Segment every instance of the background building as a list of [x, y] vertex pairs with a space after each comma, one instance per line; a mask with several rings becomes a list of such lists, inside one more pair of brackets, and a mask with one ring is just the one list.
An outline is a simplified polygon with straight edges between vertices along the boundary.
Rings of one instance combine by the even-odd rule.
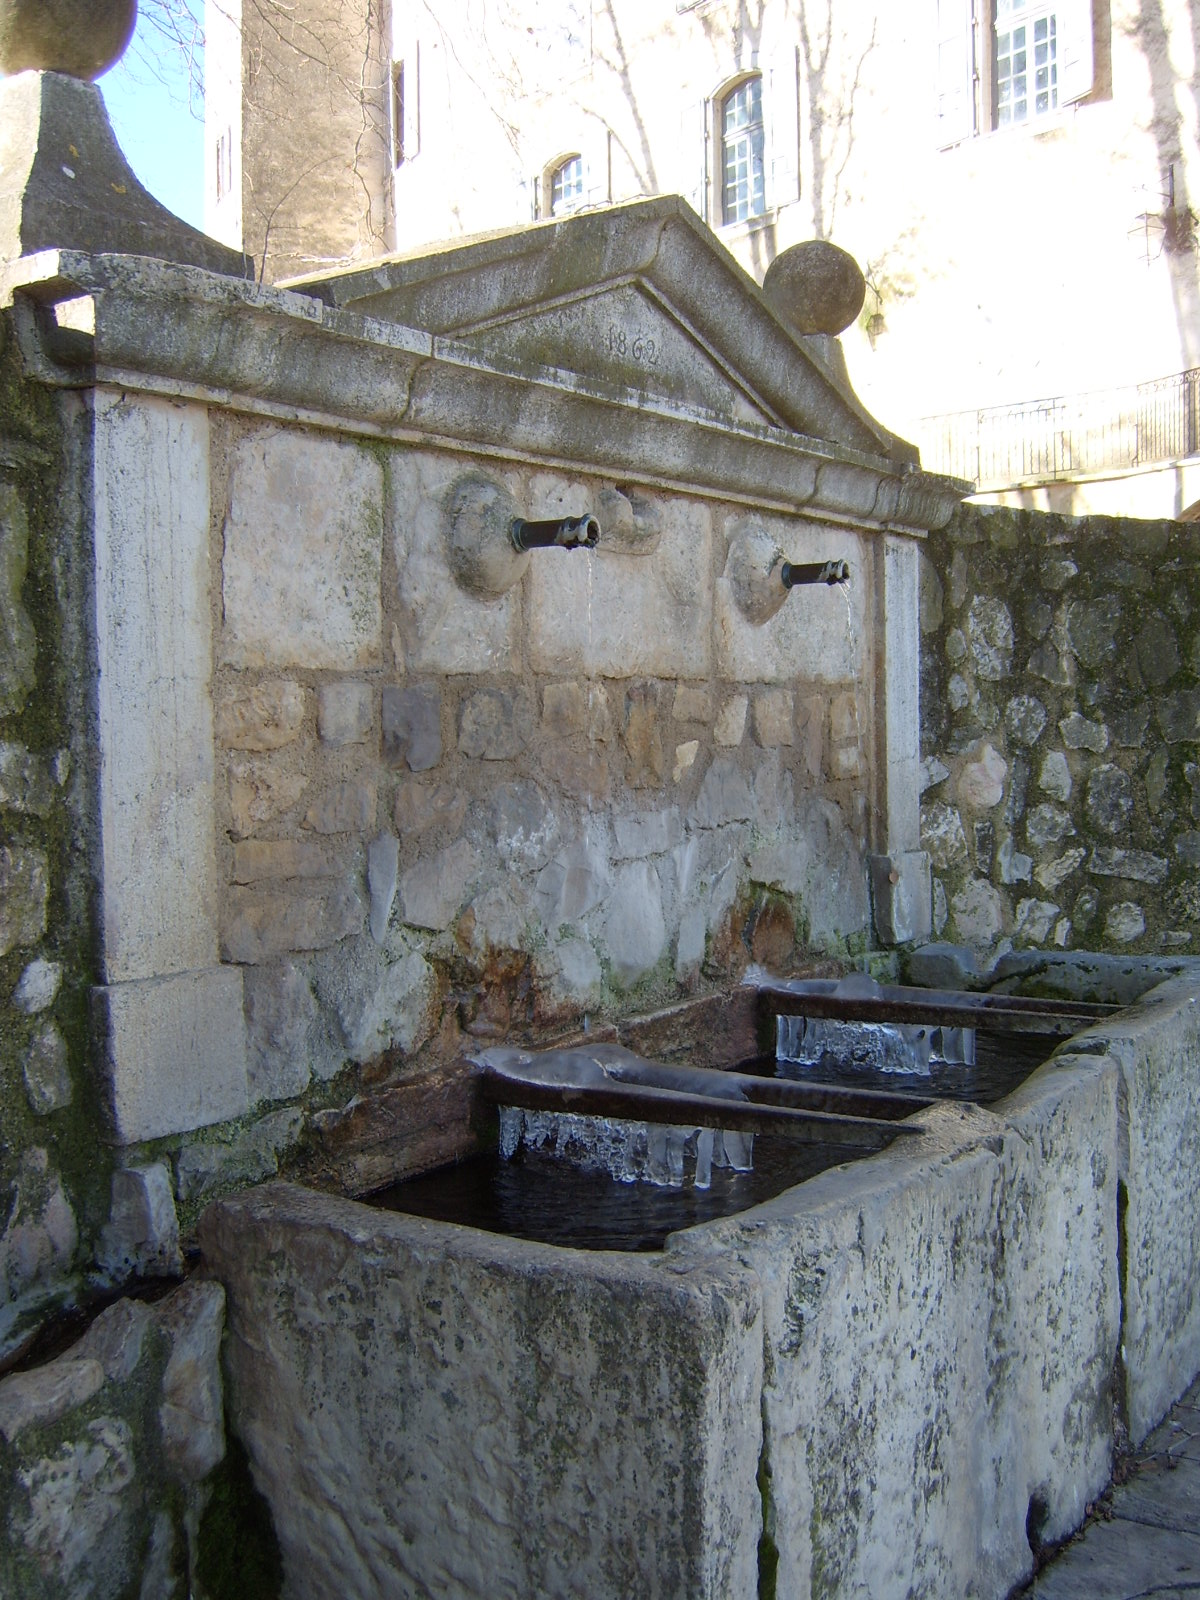
[[870, 286], [858, 327], [844, 339], [853, 382], [873, 410], [920, 441], [926, 462], [1037, 505], [1181, 515], [1200, 497], [1200, 479], [1183, 464], [1196, 453], [1200, 315], [1193, 194], [1199, 174], [1196, 0], [932, 0], [917, 9], [828, 0], [691, 0], [652, 7], [629, 0], [564, 0], [552, 13], [527, 1], [308, 0], [279, 13], [271, 0], [209, 0], [209, 228], [252, 252], [273, 279], [653, 193], [681, 192], [757, 280], [778, 251], [806, 237], [833, 238], [862, 263]]

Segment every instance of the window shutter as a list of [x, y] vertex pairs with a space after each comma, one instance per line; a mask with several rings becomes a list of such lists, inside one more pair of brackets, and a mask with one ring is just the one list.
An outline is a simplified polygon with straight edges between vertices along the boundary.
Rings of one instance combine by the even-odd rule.
[[970, 0], [936, 0], [937, 15], [936, 58], [936, 123], [938, 148], [946, 148], [975, 134], [975, 114], [973, 32]]
[[517, 208], [519, 221], [537, 222], [541, 216], [540, 197], [541, 181], [539, 175], [530, 175], [521, 179], [517, 187]]
[[680, 117], [678, 157], [678, 192], [703, 220], [707, 220], [708, 160], [708, 102], [701, 100], [684, 107]]
[[403, 113], [404, 123], [403, 132], [405, 161], [410, 160], [420, 152], [420, 76], [419, 43], [414, 37], [406, 49], [404, 61], [404, 100]]
[[799, 82], [797, 49], [794, 43], [780, 48], [768, 69], [766, 86], [767, 107], [765, 112], [768, 143], [766, 155], [766, 204], [769, 210], [791, 204], [800, 199], [799, 140]]
[[1078, 101], [1090, 93], [1094, 82], [1093, 31], [1091, 0], [1058, 0], [1056, 11], [1058, 43], [1058, 77], [1059, 105], [1065, 105]]
[[609, 139], [609, 130], [605, 128], [595, 135], [590, 135], [583, 156], [584, 171], [583, 178], [583, 193], [581, 205], [601, 205], [611, 203]]

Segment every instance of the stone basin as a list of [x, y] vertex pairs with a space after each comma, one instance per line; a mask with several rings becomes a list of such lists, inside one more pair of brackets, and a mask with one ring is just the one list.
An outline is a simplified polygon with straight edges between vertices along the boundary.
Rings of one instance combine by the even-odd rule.
[[1032, 1570], [1034, 1548], [1070, 1532], [1110, 1475], [1116, 1425], [1142, 1439], [1200, 1366], [1200, 1247], [1193, 1224], [1200, 1188], [1198, 975], [1189, 969], [1065, 1044], [1016, 1091], [991, 1108], [939, 1103], [918, 1116], [925, 1136], [823, 1174], [739, 1216], [674, 1234], [655, 1256], [574, 1251], [390, 1213], [294, 1185], [274, 1184], [212, 1206], [201, 1224], [204, 1256], [229, 1296], [229, 1406], [280, 1534], [288, 1597], [407, 1595], [661, 1597], [1004, 1595]]

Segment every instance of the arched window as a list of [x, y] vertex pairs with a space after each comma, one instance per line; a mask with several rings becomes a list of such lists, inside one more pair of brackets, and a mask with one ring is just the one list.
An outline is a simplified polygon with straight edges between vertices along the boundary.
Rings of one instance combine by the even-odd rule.
[[575, 210], [582, 201], [584, 189], [584, 173], [582, 156], [576, 154], [568, 157], [552, 169], [548, 176], [548, 184], [550, 201], [549, 212], [550, 216], [560, 216]]
[[720, 104], [722, 163], [722, 220], [726, 225], [764, 214], [766, 210], [765, 191], [764, 131], [761, 76], [754, 76], [743, 81], [725, 95]]

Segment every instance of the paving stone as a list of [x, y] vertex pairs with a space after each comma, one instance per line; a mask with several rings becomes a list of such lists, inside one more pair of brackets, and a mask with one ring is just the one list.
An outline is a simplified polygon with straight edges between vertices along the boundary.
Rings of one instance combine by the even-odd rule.
[[968, 847], [961, 816], [957, 808], [940, 801], [936, 801], [923, 808], [921, 822], [921, 846], [928, 853], [934, 867], [943, 870], [966, 865], [968, 858]]
[[162, 1161], [145, 1165], [118, 1169], [112, 1175], [109, 1219], [102, 1232], [97, 1256], [108, 1275], [116, 1280], [135, 1274], [149, 1276], [172, 1276], [182, 1271], [178, 1224], [169, 1169]]
[[632, 686], [627, 693], [623, 740], [626, 760], [625, 767], [626, 780], [631, 788], [661, 787], [665, 780], [667, 768], [659, 714], [657, 689], [652, 685], [640, 684]]
[[38, 957], [26, 966], [11, 997], [12, 1005], [27, 1015], [35, 1015], [47, 1009], [53, 1004], [61, 986], [62, 972], [61, 964]]
[[794, 697], [790, 691], [776, 688], [760, 691], [754, 698], [754, 732], [756, 741], [761, 748], [773, 748], [793, 745]]
[[399, 881], [400, 918], [411, 926], [440, 931], [448, 927], [465, 903], [469, 884], [479, 871], [480, 860], [468, 841], [461, 840], [429, 858], [421, 860], [404, 872]]
[[713, 719], [713, 695], [709, 688], [681, 683], [677, 686], [671, 713], [677, 722], [693, 722], [709, 725]]
[[325, 790], [309, 808], [301, 822], [304, 827], [323, 834], [352, 833], [364, 833], [374, 826], [376, 810], [376, 790], [373, 783], [347, 780]]
[[1050, 795], [1052, 799], [1063, 802], [1068, 800], [1072, 791], [1073, 782], [1066, 756], [1062, 751], [1051, 751], [1045, 755], [1039, 772], [1038, 783], [1042, 791]]
[[323, 743], [334, 749], [366, 742], [371, 731], [373, 720], [373, 691], [368, 683], [352, 680], [321, 685], [318, 691], [318, 734]]
[[248, 1054], [249, 1095], [253, 1101], [288, 1099], [305, 1092], [311, 1079], [308, 1045], [309, 1033], [317, 1014], [317, 1005], [307, 978], [292, 962], [283, 962], [246, 967], [244, 975], [244, 1009]]
[[738, 694], [729, 697], [723, 704], [718, 714], [714, 728], [714, 742], [719, 746], [732, 748], [740, 745], [743, 738], [749, 701], [747, 696]]
[[1111, 835], [1115, 835], [1125, 830], [1133, 811], [1133, 798], [1131, 781], [1126, 773], [1114, 764], [1104, 764], [1093, 771], [1088, 780], [1086, 792], [1086, 808], [1088, 816], [1094, 826]]
[[251, 834], [264, 823], [273, 821], [291, 809], [305, 791], [308, 781], [306, 775], [269, 758], [233, 757], [229, 764], [230, 807], [234, 834], [242, 837]]
[[382, 745], [384, 759], [396, 766], [403, 765], [413, 772], [428, 771], [439, 763], [443, 752], [441, 726], [441, 690], [434, 684], [399, 686], [391, 685], [383, 687], [381, 699]]
[[362, 928], [364, 907], [352, 885], [339, 885], [307, 893], [234, 888], [228, 892], [223, 908], [220, 943], [223, 961], [253, 963], [298, 951], [315, 950], [335, 943]]
[[966, 633], [976, 673], [983, 681], [998, 682], [1010, 672], [1014, 639], [1012, 619], [1007, 606], [999, 598], [978, 596], [972, 602], [968, 615]]
[[72, 1086], [66, 1042], [53, 1022], [46, 1022], [35, 1032], [22, 1057], [22, 1072], [28, 1103], [36, 1115], [45, 1115], [68, 1106], [72, 1099]]
[[257, 752], [272, 751], [293, 742], [301, 733], [305, 712], [305, 694], [301, 686], [293, 680], [267, 680], [248, 686], [238, 686], [227, 690], [218, 696], [215, 703], [215, 730], [218, 741], [227, 748]]
[[460, 787], [447, 783], [433, 783], [415, 780], [404, 780], [396, 792], [393, 814], [396, 827], [402, 838], [436, 827], [451, 833], [457, 833], [466, 814], [468, 798]]
[[315, 878], [339, 875], [343, 869], [339, 857], [326, 845], [317, 840], [240, 840], [234, 845], [233, 882], [242, 885], [266, 881]]
[[0, 740], [0, 809], [46, 818], [54, 804], [56, 788], [49, 761], [43, 756], [29, 751], [23, 744]]
[[1028, 1600], [1150, 1600], [1192, 1600], [1200, 1590], [1200, 1536], [1193, 1532], [1157, 1528], [1122, 1518], [1092, 1523], [1083, 1539], [1073, 1544], [1038, 1577], [1029, 1592]]
[[1048, 715], [1044, 704], [1038, 697], [1025, 694], [1010, 698], [1005, 710], [1005, 720], [1010, 736], [1022, 745], [1031, 746], [1037, 743], [1045, 727]]
[[978, 810], [987, 810], [999, 804], [1004, 794], [1004, 784], [1008, 769], [1008, 764], [990, 743], [984, 742], [976, 759], [965, 764], [961, 770], [957, 786], [960, 799], [968, 807]]
[[45, 931], [49, 888], [47, 860], [43, 852], [31, 847], [17, 845], [0, 847], [0, 956], [6, 955], [11, 949], [35, 943]]
[[508, 760], [519, 756], [529, 744], [533, 733], [533, 714], [527, 695], [521, 690], [484, 689], [471, 694], [463, 704], [460, 720], [458, 747], [465, 756], [486, 760]]

